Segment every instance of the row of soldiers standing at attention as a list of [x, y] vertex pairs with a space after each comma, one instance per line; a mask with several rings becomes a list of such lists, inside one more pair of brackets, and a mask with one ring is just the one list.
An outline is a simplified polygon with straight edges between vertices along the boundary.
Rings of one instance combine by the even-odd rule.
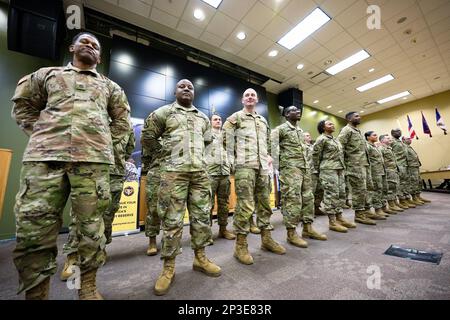
[[[294, 106], [285, 109], [286, 122], [271, 132], [266, 119], [255, 111], [259, 97], [254, 89], [246, 89], [242, 97], [243, 109], [231, 115], [221, 129], [221, 118], [213, 114], [212, 122], [194, 106], [194, 85], [186, 78], [177, 83], [174, 94], [176, 101], [152, 112], [145, 121], [142, 137], [143, 172], [147, 174], [148, 217], [146, 223], [146, 234], [149, 238], [148, 256], [158, 253], [156, 238], [162, 228], [161, 256], [163, 269], [154, 286], [155, 295], [166, 294], [174, 280], [176, 256], [182, 252], [181, 242], [186, 206], [189, 212], [191, 246], [195, 253], [193, 269], [215, 278], [221, 275], [221, 268], [207, 257], [205, 248], [213, 243], [211, 229], [211, 212], [214, 202], [214, 194], [218, 193], [219, 237], [235, 240], [234, 257], [246, 266], [255, 262], [248, 248], [247, 238], [248, 232], [261, 233], [261, 249], [281, 255], [287, 250], [272, 238], [269, 170], [272, 165], [280, 171], [283, 221], [287, 230], [287, 242], [298, 247], [308, 247], [304, 238], [327, 240], [326, 236], [313, 229], [314, 211], [320, 201], [320, 189], [323, 194], [324, 211], [330, 216], [330, 229], [341, 233], [356, 225], [342, 217], [342, 209], [345, 203], [345, 180], [350, 186], [356, 223], [375, 224], [372, 218], [385, 219], [385, 212], [400, 211], [426, 200], [420, 198], [420, 184], [411, 187], [410, 177], [418, 177], [418, 169], [410, 159], [415, 154], [401, 144], [402, 153], [393, 146], [393, 157], [383, 156], [383, 168], [371, 165], [370, 148], [357, 128], [360, 119], [357, 113], [347, 114], [348, 124], [336, 140], [333, 136], [334, 124], [329, 121], [321, 121], [317, 127], [321, 135], [313, 146], [308, 146], [298, 123], [302, 112]], [[14, 98], [13, 117], [30, 139], [24, 154], [19, 193], [16, 198], [17, 244], [13, 257], [19, 274], [19, 292], [25, 291], [26, 299], [48, 299], [50, 276], [56, 272], [57, 237], [62, 221], [62, 211], [70, 194], [72, 202], [70, 236], [65, 248], [68, 258], [61, 278], [66, 279], [71, 273], [67, 270], [72, 264], [80, 268], [81, 276], [80, 299], [103, 299], [96, 287], [96, 272], [106, 261], [105, 245], [111, 241], [111, 226], [117, 206], [123, 178], [124, 163], [134, 146], [134, 137], [130, 120], [130, 107], [123, 91], [118, 85], [96, 72], [95, 67], [100, 61], [101, 48], [97, 38], [90, 33], [81, 33], [74, 37], [70, 50], [74, 60], [65, 67], [43, 68], [19, 81]], [[234, 232], [227, 230], [230, 174], [234, 174], [237, 202], [233, 220]], [[389, 151], [389, 136], [380, 139]], [[302, 238], [295, 230], [303, 223]], [[374, 141], [373, 134], [368, 134], [369, 144]], [[255, 211], [257, 219], [255, 226], [252, 216]], [[397, 195], [401, 203], [395, 203]], [[370, 212], [372, 206], [377, 210]]]

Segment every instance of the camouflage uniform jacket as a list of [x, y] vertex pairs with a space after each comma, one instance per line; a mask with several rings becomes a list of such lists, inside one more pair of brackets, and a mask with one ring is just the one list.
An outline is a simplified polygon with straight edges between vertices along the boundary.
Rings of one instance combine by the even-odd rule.
[[257, 113], [248, 113], [243, 110], [241, 110], [228, 117], [223, 126], [223, 142], [227, 152], [227, 156], [230, 162], [235, 169], [242, 168], [261, 169], [268, 172], [268, 160], [271, 152], [270, 135], [270, 128], [265, 118]]
[[398, 172], [399, 170], [396, 159], [391, 147], [386, 145], [382, 145], [380, 149], [382, 153], [384, 165], [386, 169], [386, 171], [393, 171]]
[[421, 163], [417, 154], [413, 148], [409, 145], [404, 144], [406, 145], [407, 154], [407, 158], [408, 166], [411, 167], [420, 167], [421, 165]]
[[407, 155], [406, 145], [399, 139], [397, 139], [393, 138], [393, 141], [391, 145], [392, 150], [396, 158], [397, 164], [397, 165], [402, 167], [406, 167], [408, 166]]
[[[161, 171], [190, 172], [205, 171], [206, 163], [204, 160], [205, 146], [211, 142], [210, 122], [206, 115], [192, 105], [188, 108], [183, 107], [176, 102], [159, 108], [148, 116], [143, 129], [141, 141], [143, 150], [148, 154], [152, 154], [161, 150], [159, 154]], [[157, 139], [161, 137], [160, 141]]]
[[338, 140], [331, 135], [321, 134], [316, 141], [313, 147], [313, 155], [312, 155], [314, 167], [316, 172], [318, 172], [322, 169], [331, 169], [336, 170], [341, 169], [345, 169], [344, 156], [343, 152], [342, 147]]
[[230, 164], [228, 161], [226, 150], [224, 149], [222, 135], [222, 131], [212, 129], [212, 142], [206, 149], [206, 161], [208, 165], [207, 171], [209, 175], [214, 176], [226, 175], [230, 175]]
[[309, 169], [310, 167], [308, 159], [308, 150], [304, 140], [303, 131], [298, 125], [294, 127], [288, 120], [283, 124], [282, 124], [272, 131], [272, 140], [274, 144], [274, 150], [273, 154], [275, 168], [277, 168], [279, 163], [280, 169], [291, 167], [304, 168]]
[[317, 173], [319, 172], [315, 170], [313, 160], [313, 145], [305, 142], [305, 143], [307, 154], [306, 154], [309, 167], [312, 171], [313, 173]]
[[86, 162], [114, 164], [113, 146], [128, 138], [131, 129], [130, 116], [130, 107], [123, 91], [117, 84], [100, 74], [95, 69], [89, 70], [81, 70], [69, 64], [65, 67], [54, 67], [42, 68], [35, 72], [22, 78], [19, 82], [12, 100], [14, 104], [12, 111], [12, 116], [20, 127], [30, 138], [23, 157], [23, 161], [45, 161]]
[[135, 138], [133, 130], [131, 130], [128, 139], [124, 139], [119, 143], [113, 146], [115, 165], [110, 167], [110, 174], [124, 176], [126, 171], [125, 166], [126, 162], [131, 156], [135, 147]]
[[369, 142], [367, 142], [367, 146], [369, 157], [371, 168], [372, 175], [385, 175], [384, 161], [383, 158], [381, 150], [378, 148], [373, 144]]
[[370, 165], [366, 143], [365, 139], [361, 133], [359, 129], [351, 127], [350, 125], [346, 125], [341, 131], [337, 138], [343, 148], [344, 156], [347, 172], [351, 172], [354, 167], [368, 166]]

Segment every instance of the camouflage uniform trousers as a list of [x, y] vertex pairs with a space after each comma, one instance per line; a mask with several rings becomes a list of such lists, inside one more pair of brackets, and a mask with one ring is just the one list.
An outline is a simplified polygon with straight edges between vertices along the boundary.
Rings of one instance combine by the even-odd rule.
[[383, 179], [384, 175], [382, 175], [376, 172], [372, 172], [372, 176], [373, 188], [369, 192], [370, 205], [374, 207], [374, 209], [380, 209], [382, 208], [384, 204], [383, 197]]
[[409, 177], [410, 177], [409, 194], [414, 195], [414, 194], [418, 194], [421, 192], [422, 186], [422, 181], [420, 177], [420, 171], [419, 167], [408, 167]]
[[145, 235], [148, 237], [155, 237], [159, 235], [161, 227], [161, 221], [158, 215], [158, 191], [160, 186], [161, 180], [160, 174], [159, 170], [152, 170], [147, 173], [146, 193], [147, 207], [148, 209], [145, 224]]
[[386, 174], [387, 194], [386, 199], [389, 201], [396, 200], [397, 198], [399, 183], [399, 175], [397, 171], [391, 170], [386, 170]]
[[407, 199], [409, 196], [410, 183], [410, 179], [409, 175], [408, 168], [407, 166], [399, 166], [399, 182], [398, 191], [397, 196], [398, 194], [399, 199]]
[[16, 197], [15, 211], [16, 221], [16, 247], [13, 253], [14, 262], [19, 274], [19, 293], [31, 289], [55, 273], [57, 268], [56, 258], [57, 254], [57, 247], [56, 243], [59, 231], [62, 225], [62, 216], [63, 210], [70, 194], [73, 213], [76, 217], [79, 242], [78, 248], [79, 256], [77, 263], [82, 273], [99, 267], [105, 263], [105, 243], [103, 215], [110, 203], [109, 180], [109, 165], [96, 163], [73, 163], [49, 161], [47, 162], [24, 162], [21, 172], [20, 183], [20, 189]]
[[272, 214], [272, 210], [270, 206], [270, 186], [268, 174], [262, 170], [245, 168], [237, 168], [235, 174], [235, 185], [237, 200], [235, 211], [233, 219], [233, 224], [236, 234], [248, 234], [250, 231], [250, 219], [256, 208], [257, 226], [262, 230], [273, 230], [273, 227], [270, 223], [270, 218]]
[[282, 198], [282, 207], [283, 221], [287, 229], [296, 228], [301, 221], [304, 223], [312, 223], [314, 220], [314, 197], [312, 191], [311, 178], [311, 174], [309, 169], [291, 167], [280, 170], [280, 187]]
[[217, 202], [218, 206], [217, 211], [218, 225], [223, 226], [227, 226], [228, 222], [228, 216], [229, 210], [228, 206], [230, 191], [230, 180], [228, 175], [221, 175], [217, 176], [210, 176], [211, 188], [211, 209], [212, 211], [214, 206], [215, 200], [215, 195], [217, 195]]
[[370, 167], [366, 167], [347, 167], [346, 176], [349, 183], [349, 187], [351, 190], [352, 206], [354, 211], [361, 211], [366, 210], [367, 205], [370, 203], [370, 199], [368, 199], [368, 177], [370, 177]]
[[[109, 208], [105, 212], [103, 217], [105, 228], [106, 245], [112, 242], [112, 226], [115, 214], [118, 210], [120, 206], [120, 200], [123, 189], [123, 176], [117, 175], [110, 175], [110, 183], [111, 203]], [[63, 254], [69, 254], [74, 253], [78, 251], [79, 239], [78, 240], [76, 225], [77, 227], [76, 215], [73, 214], [73, 210], [70, 210], [70, 222], [68, 226], [69, 230], [67, 242], [63, 245]]]
[[326, 170], [322, 169], [319, 174], [319, 179], [324, 191], [324, 205], [325, 213], [333, 215], [339, 214], [343, 212], [343, 207], [345, 204], [346, 199], [345, 186], [345, 178], [344, 169], [340, 169], [336, 170], [330, 169]]
[[324, 198], [324, 190], [320, 182], [319, 174], [311, 174], [311, 183], [312, 191], [314, 198], [314, 208], [319, 209]]
[[158, 194], [158, 214], [162, 224], [163, 231], [161, 257], [162, 259], [174, 257], [182, 252], [181, 242], [186, 204], [189, 214], [191, 242], [191, 246], [194, 250], [203, 248], [212, 243], [212, 236], [210, 224], [210, 199], [211, 195], [210, 182], [206, 171], [197, 171], [195, 172], [162, 172], [160, 186]]

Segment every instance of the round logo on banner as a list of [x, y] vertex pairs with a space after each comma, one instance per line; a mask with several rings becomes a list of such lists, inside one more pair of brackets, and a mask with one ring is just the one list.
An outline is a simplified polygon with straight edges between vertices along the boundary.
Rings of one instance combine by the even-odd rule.
[[128, 186], [123, 190], [125, 191], [123, 191], [126, 196], [130, 196], [134, 194], [134, 188], [130, 186]]

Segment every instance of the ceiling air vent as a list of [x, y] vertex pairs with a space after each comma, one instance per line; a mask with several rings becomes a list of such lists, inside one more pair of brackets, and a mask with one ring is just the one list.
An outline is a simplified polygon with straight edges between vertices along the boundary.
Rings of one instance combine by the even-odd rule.
[[310, 78], [310, 81], [314, 83], [314, 84], [318, 84], [324, 81], [330, 77], [330, 75], [324, 72], [322, 72]]

